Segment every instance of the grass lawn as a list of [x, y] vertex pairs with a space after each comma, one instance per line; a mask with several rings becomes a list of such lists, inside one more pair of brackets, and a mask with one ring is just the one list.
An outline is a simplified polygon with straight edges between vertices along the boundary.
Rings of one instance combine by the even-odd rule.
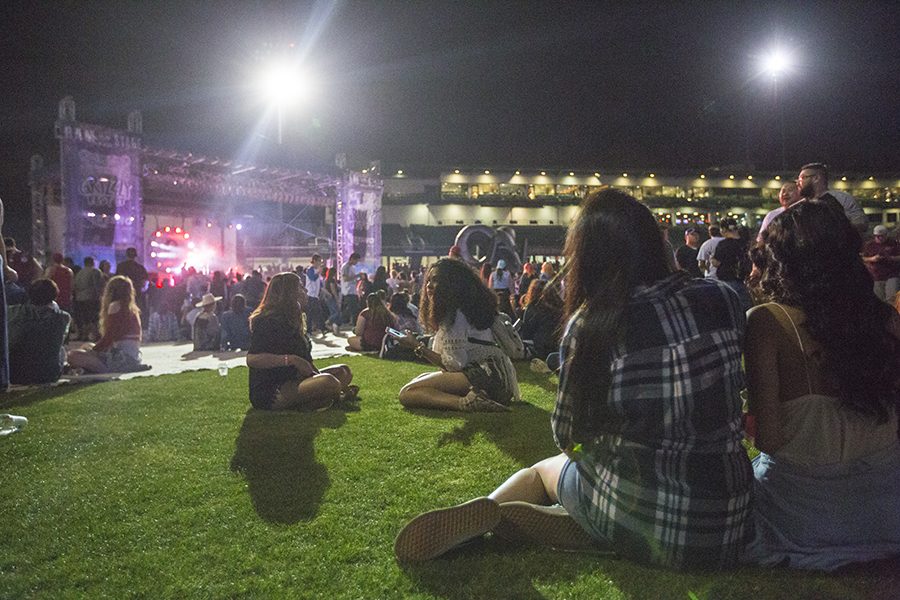
[[791, 598], [888, 598], [900, 595], [896, 565], [873, 565], [835, 575], [797, 573], [782, 569], [745, 569], [719, 574], [685, 574], [653, 569], [606, 557], [510, 547], [491, 539], [422, 566], [400, 567], [393, 558], [392, 541], [403, 523], [417, 513], [486, 494], [514, 471], [556, 452], [548, 423], [556, 380], [519, 366], [524, 400], [511, 414], [454, 414], [402, 410], [395, 398], [400, 386], [425, 367], [353, 356], [345, 361], [352, 365], [363, 398], [359, 412], [329, 411], [317, 414], [265, 413], [249, 410], [246, 368], [232, 369], [226, 378], [209, 371], [75, 387], [63, 386], [6, 396], [0, 402], [0, 411], [28, 416], [26, 431], [0, 439], [0, 598], [128, 597], [499, 598]]

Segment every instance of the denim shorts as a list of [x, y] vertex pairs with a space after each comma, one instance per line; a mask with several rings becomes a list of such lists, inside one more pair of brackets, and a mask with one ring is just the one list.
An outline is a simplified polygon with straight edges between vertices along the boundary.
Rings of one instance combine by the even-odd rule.
[[584, 490], [585, 482], [578, 470], [576, 463], [568, 459], [562, 469], [558, 480], [557, 489], [558, 500], [572, 518], [592, 537], [603, 545], [612, 548], [611, 542], [602, 534], [591, 520], [589, 514], [590, 505], [587, 500], [591, 495]]

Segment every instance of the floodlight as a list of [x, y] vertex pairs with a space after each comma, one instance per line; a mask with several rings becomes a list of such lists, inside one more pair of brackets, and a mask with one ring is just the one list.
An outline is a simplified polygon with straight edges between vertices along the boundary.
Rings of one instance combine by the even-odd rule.
[[777, 48], [772, 50], [762, 57], [761, 65], [764, 72], [775, 78], [787, 72], [791, 67], [793, 62], [791, 56], [783, 49]]

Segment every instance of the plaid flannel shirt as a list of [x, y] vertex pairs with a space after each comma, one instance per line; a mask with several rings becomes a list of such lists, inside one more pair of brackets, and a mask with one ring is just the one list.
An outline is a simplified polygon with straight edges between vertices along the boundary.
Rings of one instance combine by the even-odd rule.
[[[625, 311], [625, 336], [613, 353], [611, 386], [606, 398], [595, 398], [609, 422], [597, 439], [582, 443], [583, 450], [575, 459], [586, 490], [582, 502], [596, 527], [619, 553], [638, 560], [671, 567], [720, 567], [736, 563], [748, 532], [752, 472], [742, 441], [740, 389], [743, 385], [741, 354], [745, 318], [735, 293], [717, 280], [691, 279], [681, 271], [651, 286], [636, 289]], [[576, 348], [576, 336], [584, 321], [580, 311], [570, 319], [562, 344], [562, 366], [557, 403], [551, 419], [556, 443], [562, 449], [572, 448], [573, 386], [578, 385], [569, 379], [569, 359]]]

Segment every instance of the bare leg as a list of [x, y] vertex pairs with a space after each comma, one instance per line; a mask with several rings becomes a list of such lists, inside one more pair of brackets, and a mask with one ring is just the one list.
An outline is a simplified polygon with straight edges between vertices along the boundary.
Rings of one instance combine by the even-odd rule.
[[329, 374], [336, 378], [340, 383], [343, 390], [346, 390], [347, 386], [349, 386], [353, 376], [349, 366], [341, 364], [326, 367], [320, 370], [320, 374]]
[[290, 383], [283, 385], [273, 406], [274, 410], [289, 410], [293, 409], [306, 410], [316, 410], [328, 407], [339, 398], [341, 390], [341, 382], [332, 375], [326, 373], [315, 375], [300, 382], [295, 388]]
[[93, 351], [80, 349], [69, 351], [67, 358], [68, 362], [72, 367], [84, 369], [85, 371], [93, 373], [102, 373], [106, 372], [106, 365], [97, 356]]
[[433, 408], [447, 410], [459, 410], [461, 400], [468, 392], [471, 386], [464, 373], [440, 371], [422, 374], [411, 381], [400, 390], [399, 397], [400, 403], [406, 408]]
[[357, 336], [352, 336], [348, 338], [347, 343], [351, 350], [359, 352], [362, 352], [363, 350], [361, 337]]
[[488, 497], [499, 503], [514, 501], [524, 501], [532, 504], [547, 505], [558, 503], [557, 490], [557, 485], [560, 473], [567, 459], [564, 453], [559, 455], [545, 459], [528, 468], [521, 469], [509, 478], [494, 491]]
[[598, 542], [575, 521], [562, 506], [555, 506], [558, 502], [557, 483], [568, 458], [564, 453], [541, 461], [529, 468], [517, 472], [492, 493], [489, 497], [500, 505], [501, 519], [494, 530], [495, 535], [515, 544], [533, 544], [571, 550], [599, 550]]

